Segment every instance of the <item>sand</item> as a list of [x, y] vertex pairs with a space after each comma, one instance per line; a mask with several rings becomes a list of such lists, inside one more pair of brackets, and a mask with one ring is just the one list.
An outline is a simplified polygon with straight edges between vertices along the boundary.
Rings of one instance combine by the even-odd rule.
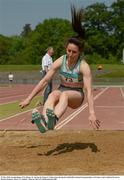
[[78, 175], [82, 176], [87, 175], [124, 175], [124, 131], [89, 131], [85, 130], [79, 131], [75, 130], [75, 131], [60, 130], [56, 131], [50, 131], [44, 134], [40, 134], [40, 132], [36, 131], [0, 131], [0, 175], [63, 175]]

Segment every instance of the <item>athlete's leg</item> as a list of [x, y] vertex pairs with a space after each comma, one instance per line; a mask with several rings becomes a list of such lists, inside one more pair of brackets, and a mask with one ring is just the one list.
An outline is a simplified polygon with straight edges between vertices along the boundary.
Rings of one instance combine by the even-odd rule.
[[45, 117], [46, 121], [47, 120], [46, 109], [50, 109], [54, 110], [56, 104], [58, 103], [61, 93], [59, 90], [56, 90], [52, 92], [49, 96], [43, 107], [43, 112], [42, 112]]
[[59, 100], [56, 106], [55, 107], [54, 113], [55, 113], [58, 118], [59, 118], [63, 115], [66, 110], [68, 106], [75, 109], [76, 108], [77, 108], [82, 104], [84, 96], [83, 98], [83, 94], [81, 94], [81, 92], [69, 90], [70, 91], [65, 91], [61, 93]]
[[48, 129], [54, 129], [54, 127], [56, 124], [59, 118], [63, 115], [66, 110], [68, 106], [72, 108], [76, 108], [80, 106], [82, 104], [83, 98], [82, 94], [81, 93], [77, 91], [73, 91], [71, 90], [62, 92], [58, 90], [53, 92], [49, 95], [47, 102], [46, 100], [46, 102], [44, 106], [43, 113], [48, 124]]

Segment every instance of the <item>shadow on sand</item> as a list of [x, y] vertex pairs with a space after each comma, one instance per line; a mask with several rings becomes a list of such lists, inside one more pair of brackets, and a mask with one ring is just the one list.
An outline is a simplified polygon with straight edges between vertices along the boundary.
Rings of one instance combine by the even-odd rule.
[[88, 148], [89, 148], [92, 150], [90, 151], [96, 153], [100, 151], [101, 150], [98, 150], [97, 146], [93, 143], [83, 143], [77, 142], [75, 143], [64, 143], [59, 145], [55, 148], [51, 150], [50, 150], [47, 152], [43, 154], [39, 153], [37, 154], [39, 155], [43, 155], [47, 156], [54, 155], [58, 155], [64, 153], [71, 152], [75, 150], [82, 150]]

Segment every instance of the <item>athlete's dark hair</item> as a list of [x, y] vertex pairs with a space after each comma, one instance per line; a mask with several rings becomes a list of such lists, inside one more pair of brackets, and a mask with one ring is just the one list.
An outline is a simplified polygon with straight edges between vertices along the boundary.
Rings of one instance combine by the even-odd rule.
[[76, 31], [77, 35], [73, 36], [72, 37], [68, 39], [67, 44], [68, 45], [70, 43], [72, 43], [78, 46], [79, 50], [82, 50], [84, 46], [85, 30], [83, 26], [82, 25], [82, 19], [83, 13], [82, 9], [83, 10], [82, 8], [78, 9], [75, 8], [73, 4], [71, 7], [71, 9], [72, 23], [72, 27], [75, 33]]

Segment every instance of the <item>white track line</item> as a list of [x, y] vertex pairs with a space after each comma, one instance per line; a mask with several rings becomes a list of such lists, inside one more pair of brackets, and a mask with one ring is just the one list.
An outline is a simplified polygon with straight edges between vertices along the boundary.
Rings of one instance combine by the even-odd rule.
[[121, 86], [120, 89], [121, 93], [123, 100], [124, 98], [124, 92]]
[[[56, 130], [61, 128], [69, 122], [82, 111], [88, 106], [88, 103], [85, 104], [79, 108], [79, 109], [74, 112], [61, 122], [58, 124], [57, 124], [55, 128]], [[100, 93], [95, 96], [94, 99], [95, 100], [106, 91], [109, 87], [108, 87], [104, 89], [100, 92]]]
[[15, 98], [16, 97], [26, 96], [28, 94], [23, 94], [25, 95], [13, 95], [6, 97], [0, 97], [0, 100], [3, 99]]
[[35, 108], [28, 110], [14, 115], [12, 116], [6, 117], [8, 118], [0, 119], [0, 122], [3, 121], [10, 119], [14, 117], [16, 117], [20, 115], [24, 114], [33, 110]]
[[[24, 114], [33, 110], [35, 108], [31, 108], [33, 109], [30, 109], [26, 111], [13, 115], [3, 119], [0, 119], [0, 122], [3, 121], [10, 119], [14, 117], [16, 117], [20, 115]], [[40, 107], [37, 107], [38, 110]]]
[[0, 103], [0, 105], [10, 104], [13, 103], [17, 103], [19, 101], [9, 101], [11, 102]]
[[101, 108], [124, 108], [124, 106], [96, 106], [94, 107]]
[[103, 88], [108, 87], [116, 88], [119, 87], [124, 87], [124, 85], [93, 85], [93, 87], [99, 87], [97, 88], [102, 87], [100, 88], [105, 87]]

